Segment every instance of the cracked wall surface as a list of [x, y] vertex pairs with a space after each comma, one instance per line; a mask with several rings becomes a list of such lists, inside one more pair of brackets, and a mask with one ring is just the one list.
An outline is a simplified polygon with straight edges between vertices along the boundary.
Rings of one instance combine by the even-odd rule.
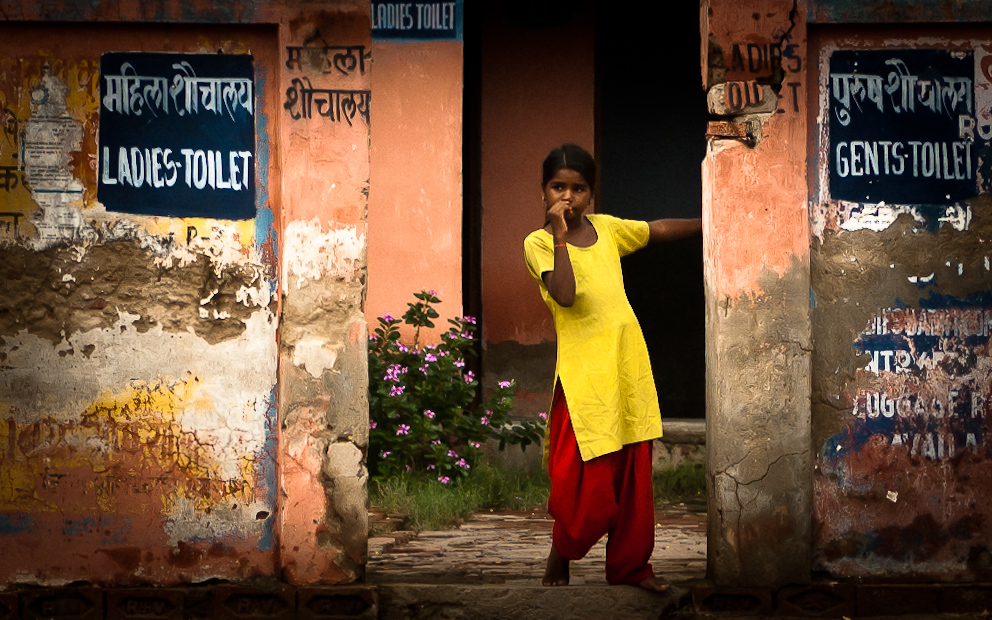
[[[127, 1], [115, 6], [68, 7], [56, 16], [21, 2], [5, 13], [0, 28], [0, 204], [0, 548], [0, 589], [16, 584], [58, 585], [82, 581], [104, 585], [170, 584], [280, 576], [294, 583], [342, 583], [362, 578], [366, 548], [364, 447], [367, 443], [365, 287], [365, 210], [368, 192], [368, 110], [354, 106], [329, 119], [324, 104], [313, 103], [314, 119], [286, 102], [287, 91], [309, 80], [313, 88], [350, 88], [356, 101], [369, 98], [367, 72], [358, 70], [330, 83], [320, 62], [287, 63], [287, 49], [314, 42], [369, 50], [368, 7], [354, 2], [323, 3], [318, 11], [272, 3], [234, 3], [198, 13], [195, 28], [154, 25], [157, 19], [182, 22], [186, 4], [165, 3], [153, 17]], [[254, 99], [254, 218], [243, 220], [138, 215], [108, 210], [96, 197], [100, 181], [101, 53], [140, 51], [252, 56]], [[48, 19], [88, 24], [45, 25]]]
[[805, 30], [793, 2], [703, 3], [701, 10], [705, 85], [709, 93], [709, 143], [703, 168], [704, 263], [707, 317], [707, 468], [709, 501], [708, 574], [718, 585], [774, 587], [810, 579], [810, 508], [809, 389], [810, 345], [808, 307], [808, 235], [805, 176]]
[[[230, 39], [149, 31], [119, 36], [93, 27], [72, 29], [0, 24], [6, 44], [0, 63], [0, 107], [4, 116], [0, 161], [8, 179], [0, 193], [0, 414], [0, 531], [6, 555], [0, 565], [0, 582], [56, 585], [82, 580], [105, 584], [173, 583], [272, 574], [276, 495], [275, 464], [277, 349], [276, 271], [263, 246], [271, 234], [250, 221], [142, 217], [108, 212], [95, 198], [101, 50], [156, 48], [166, 38], [182, 52], [255, 49], [261, 76], [265, 71], [265, 40], [248, 32]], [[272, 93], [261, 83], [258, 102], [272, 102]], [[268, 185], [268, 171], [262, 168], [256, 178]], [[259, 105], [263, 118], [273, 108]]]
[[[934, 57], [951, 49], [965, 68], [970, 100], [955, 110], [947, 140], [961, 140], [974, 155], [974, 168], [958, 170], [961, 181], [971, 176], [971, 196], [922, 205], [878, 200], [840, 201], [828, 190], [831, 170], [836, 174], [836, 151], [830, 152], [827, 76], [821, 74], [817, 190], [812, 216], [814, 237], [812, 255], [813, 326], [812, 445], [815, 451], [814, 567], [839, 577], [872, 577], [983, 581], [992, 576], [992, 522], [985, 499], [992, 488], [988, 434], [992, 379], [989, 337], [992, 330], [992, 276], [989, 245], [992, 241], [992, 200], [988, 195], [989, 132], [957, 133], [973, 115], [979, 124], [988, 113], [992, 80], [985, 70], [987, 37], [958, 28], [951, 37], [934, 28], [923, 38], [891, 31], [882, 37], [869, 28], [861, 32], [837, 31], [824, 39], [820, 69], [825, 73], [836, 50], [870, 50], [880, 58], [915, 59], [904, 50], [933, 50]], [[931, 173], [929, 184], [938, 187], [953, 179], [953, 157], [940, 177]], [[942, 118], [921, 107], [916, 124], [924, 129]], [[902, 130], [889, 132], [890, 141], [915, 139]], [[905, 182], [912, 183], [926, 170], [920, 165], [915, 176], [908, 167]], [[908, 75], [921, 68], [907, 66]]]
[[[368, 118], [357, 115], [352, 122], [317, 122], [294, 118], [289, 108], [283, 170], [285, 239], [282, 256], [282, 318], [280, 338], [280, 445], [279, 552], [283, 560], [283, 577], [294, 583], [341, 583], [363, 579], [367, 548], [367, 476], [364, 459], [368, 430], [367, 377], [367, 325], [364, 317], [367, 265], [366, 214], [370, 187]], [[370, 54], [370, 26], [367, 5], [342, 3], [291, 21], [280, 32], [280, 46], [301, 46], [318, 39], [332, 44], [358, 46]], [[323, 65], [304, 63], [281, 75], [283, 93], [307, 79], [316, 87], [369, 92], [370, 72], [354, 70], [347, 75], [326, 75]]]

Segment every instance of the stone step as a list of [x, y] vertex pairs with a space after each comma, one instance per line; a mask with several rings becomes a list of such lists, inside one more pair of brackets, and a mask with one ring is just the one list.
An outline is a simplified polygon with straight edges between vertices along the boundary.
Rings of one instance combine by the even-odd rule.
[[691, 604], [691, 590], [676, 586], [666, 593], [652, 593], [633, 586], [584, 585], [551, 588], [541, 586], [530, 580], [497, 584], [470, 585], [448, 584], [390, 584], [378, 586], [379, 606], [379, 620], [418, 620], [430, 618], [442, 618], [446, 620], [545, 620], [558, 618], [576, 620], [628, 619], [632, 620], [669, 618], [679, 610]]

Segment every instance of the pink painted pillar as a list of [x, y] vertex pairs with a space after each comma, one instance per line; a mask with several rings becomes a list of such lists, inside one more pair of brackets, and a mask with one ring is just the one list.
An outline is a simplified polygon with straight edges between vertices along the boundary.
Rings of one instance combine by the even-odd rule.
[[[369, 236], [367, 319], [372, 323], [385, 312], [400, 317], [417, 291], [434, 290], [443, 302], [436, 307], [442, 318], [431, 332], [421, 334], [421, 340], [435, 343], [449, 327], [445, 319], [462, 315], [462, 118], [463, 44], [459, 41], [375, 42], [375, 77], [376, 103], [372, 137]], [[412, 340], [412, 330], [404, 331], [404, 337]]]
[[[707, 317], [707, 466], [709, 499], [708, 570], [717, 585], [773, 587], [810, 580], [811, 557], [810, 344], [809, 301], [809, 236], [806, 175], [807, 118], [805, 100], [805, 24], [793, 20], [794, 3], [780, 0], [709, 1], [701, 7], [702, 25], [704, 79], [711, 96], [710, 114], [725, 114], [718, 87], [760, 79], [781, 79], [781, 97], [770, 111], [758, 105], [726, 114], [726, 121], [750, 123], [757, 136], [754, 145], [731, 139], [711, 139], [703, 166], [704, 261]], [[773, 105], [773, 90], [765, 89]]]
[[362, 579], [367, 545], [366, 478], [364, 451], [367, 441], [367, 329], [363, 313], [366, 260], [366, 215], [369, 181], [370, 27], [367, 3], [332, 4], [320, 12], [302, 12], [280, 29], [280, 49], [285, 52], [293, 46], [349, 47], [357, 57], [348, 72], [333, 68], [332, 53], [301, 53], [299, 63], [280, 64], [280, 91], [287, 94], [279, 122], [283, 137], [278, 155], [283, 178], [281, 249], [282, 312], [279, 377], [280, 434], [279, 439], [279, 556], [285, 580], [294, 584], [343, 583]]

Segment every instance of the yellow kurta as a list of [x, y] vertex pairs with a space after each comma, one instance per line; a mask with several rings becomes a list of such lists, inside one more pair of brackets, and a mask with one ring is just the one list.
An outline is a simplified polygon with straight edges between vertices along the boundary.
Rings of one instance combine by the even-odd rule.
[[543, 299], [552, 312], [557, 335], [556, 381], [560, 380], [565, 394], [574, 431], [584, 461], [619, 450], [623, 445], [657, 438], [663, 434], [656, 390], [645, 341], [624, 289], [620, 258], [647, 245], [649, 234], [647, 222], [624, 220], [603, 214], [586, 215], [596, 231], [598, 239], [591, 247], [567, 246], [576, 282], [576, 299], [571, 307], [562, 307], [552, 299], [541, 277], [544, 272], [554, 271], [553, 238], [545, 229], [534, 231], [524, 240], [525, 256], [529, 271], [538, 282]]

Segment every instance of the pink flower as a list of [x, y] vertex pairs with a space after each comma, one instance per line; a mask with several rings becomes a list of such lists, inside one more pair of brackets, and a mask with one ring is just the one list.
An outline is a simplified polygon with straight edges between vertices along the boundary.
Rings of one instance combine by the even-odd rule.
[[390, 313], [389, 315], [388, 313], [381, 316], [380, 319], [385, 322], [390, 322], [394, 320], [394, 318]]
[[473, 324], [476, 324], [476, 320], [475, 317], [469, 316], [467, 315], [461, 318], [462, 322]]
[[428, 471], [433, 470], [437, 467], [433, 464], [428, 464], [426, 468]]
[[465, 366], [465, 362], [462, 360], [456, 360], [453, 365], [460, 368]]
[[428, 362], [435, 362], [437, 361], [437, 357], [435, 355], [431, 354], [427, 354], [424, 359]]
[[456, 465], [465, 469], [469, 469], [471, 467], [470, 466], [463, 458], [456, 462]]
[[391, 364], [387, 369], [386, 375], [383, 377], [383, 381], [389, 381], [396, 382], [400, 380], [400, 375], [405, 374], [409, 369], [398, 364]]
[[432, 443], [432, 445], [440, 445], [441, 443], [441, 441], [439, 440], [433, 440]]
[[471, 442], [470, 441], [470, 445], [475, 448], [478, 449], [482, 446], [481, 445], [479, 442], [473, 442], [475, 441]]
[[471, 371], [467, 371], [465, 374], [464, 379], [466, 383], [471, 383], [474, 379], [474, 373]]
[[392, 387], [390, 391], [390, 396], [398, 396], [404, 393], [405, 387], [401, 385], [397, 385]]
[[547, 414], [544, 412], [539, 412], [538, 415], [542, 420], [547, 420], [548, 418]]
[[480, 421], [481, 424], [484, 425], [489, 425], [489, 418], [487, 417], [482, 417]]
[[369, 430], [374, 429], [377, 427], [377, 423], [373, 420], [370, 420], [369, 425]]
[[392, 453], [389, 451], [383, 451], [381, 454], [381, 458], [385, 459], [386, 458]]
[[431, 410], [425, 410], [423, 415], [429, 419], [434, 419], [434, 418], [436, 414]]
[[410, 434], [409, 433], [410, 428], [409, 425], [402, 424], [397, 428], [396, 433], [397, 436]]
[[438, 479], [439, 482], [446, 485], [450, 482], [450, 478], [446, 476], [439, 476]]
[[447, 456], [451, 457], [452, 458], [458, 458], [459, 455], [453, 450], [449, 450], [447, 454]]
[[513, 384], [509, 381], [502, 381], [498, 384], [500, 388], [508, 388]]
[[404, 353], [408, 351], [408, 349], [405, 345], [401, 344], [398, 344], [397, 347], [400, 352], [404, 352]]
[[377, 336], [374, 334], [370, 334], [369, 336], [369, 340], [370, 342], [374, 342], [377, 340]]

